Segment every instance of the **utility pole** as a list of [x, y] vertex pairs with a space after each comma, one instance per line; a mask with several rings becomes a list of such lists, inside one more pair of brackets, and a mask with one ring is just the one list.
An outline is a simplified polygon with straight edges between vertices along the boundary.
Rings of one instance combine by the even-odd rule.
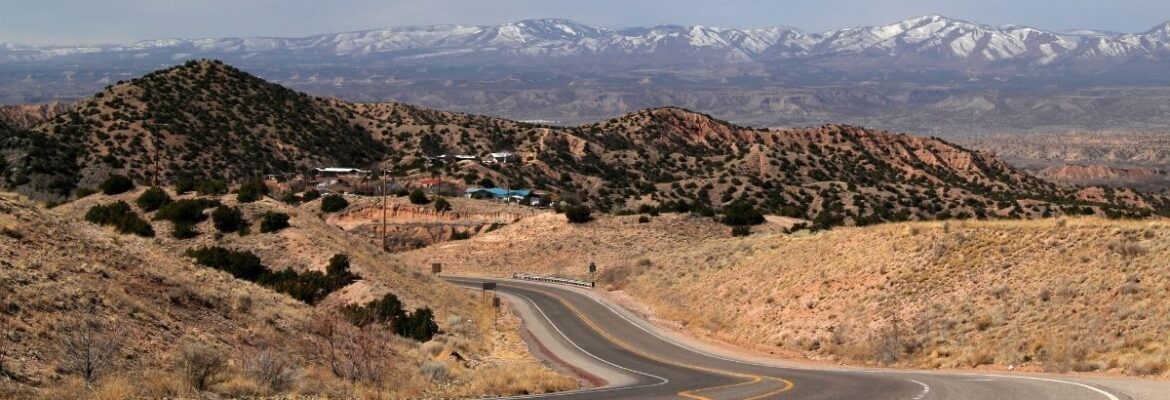
[[501, 304], [501, 298], [495, 295], [492, 297], [493, 319], [493, 328], [498, 329], [498, 321], [500, 312]]
[[161, 124], [151, 123], [149, 135], [151, 141], [152, 153], [153, 174], [152, 175], [152, 186], [159, 186], [161, 172], [159, 156], [160, 150], [158, 143], [158, 137], [157, 126], [168, 126], [171, 124]]
[[384, 252], [388, 249], [386, 248], [387, 232], [387, 198], [386, 175], [385, 166], [383, 165], [380, 172], [381, 174], [380, 183], [382, 198], [382, 220], [381, 229], [382, 233], [381, 238], [381, 246]]

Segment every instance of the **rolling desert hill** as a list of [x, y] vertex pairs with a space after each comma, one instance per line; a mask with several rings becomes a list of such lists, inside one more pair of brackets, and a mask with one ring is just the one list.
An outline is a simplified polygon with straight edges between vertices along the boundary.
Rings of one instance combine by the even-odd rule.
[[1103, 185], [1132, 188], [1155, 193], [1168, 191], [1170, 182], [1164, 172], [1170, 165], [1170, 142], [1163, 131], [1127, 131], [1114, 129], [1087, 133], [1080, 130], [1061, 133], [1022, 135], [1012, 135], [1002, 134], [958, 139], [964, 145], [996, 154], [1015, 165], [1049, 180], [1082, 185]]
[[982, 368], [1056, 372], [1083, 371], [1163, 377], [1170, 375], [1170, 357], [1163, 333], [1170, 327], [1164, 316], [1170, 277], [1161, 262], [1169, 256], [1170, 227], [1163, 221], [1116, 221], [1082, 217], [1023, 221], [912, 222], [837, 229], [813, 234], [758, 233], [746, 238], [730, 238], [724, 226], [691, 215], [663, 214], [641, 224], [638, 216], [603, 217], [585, 224], [571, 224], [558, 215], [532, 217], [490, 233], [400, 254], [410, 264], [441, 262], [451, 274], [507, 276], [516, 271], [589, 279], [586, 266], [595, 261], [599, 290], [668, 327], [726, 343], [798, 359], [929, 368]]
[[[133, 205], [143, 189], [115, 196], [93, 195], [48, 211], [14, 194], [0, 195], [4, 268], [0, 272], [5, 335], [0, 348], [0, 398], [123, 398], [130, 396], [186, 398], [199, 395], [186, 379], [180, 362], [189, 346], [203, 346], [226, 358], [229, 367], [202, 392], [228, 397], [288, 395], [381, 398], [430, 398], [531, 393], [577, 387], [575, 380], [549, 370], [529, 354], [518, 334], [518, 320], [507, 310], [500, 328], [493, 328], [491, 307], [475, 296], [382, 256], [377, 248], [324, 223], [313, 203], [296, 208], [268, 199], [239, 205], [231, 195], [218, 199], [227, 206], [240, 207], [251, 228], [250, 234], [216, 233], [211, 220], [195, 224], [196, 238], [174, 239], [169, 221], [151, 221], [157, 235], [151, 239], [123, 234], [83, 221], [90, 207], [124, 201]], [[312, 305], [271, 289], [195, 263], [184, 252], [209, 245], [254, 253], [268, 268], [323, 272], [335, 254], [345, 254], [359, 279]], [[432, 309], [441, 334], [422, 343], [402, 337], [377, 324], [360, 328], [343, 319], [340, 307], [379, 299], [386, 293], [394, 293], [409, 311], [423, 306]], [[93, 394], [80, 383], [63, 344], [72, 328], [91, 321], [101, 323], [103, 339], [116, 343], [116, 360], [100, 372]], [[273, 233], [260, 233], [259, 220], [269, 211], [290, 214], [290, 227]], [[135, 205], [131, 209], [149, 221], [152, 214]]]
[[63, 112], [68, 110], [69, 104], [61, 102], [50, 102], [50, 103], [27, 105], [6, 105], [0, 106], [0, 122], [15, 129], [27, 129], [50, 119]]
[[[676, 108], [651, 109], [592, 124], [570, 127], [540, 125], [484, 116], [438, 111], [396, 103], [359, 104], [299, 94], [215, 61], [193, 61], [115, 85], [30, 130], [4, 135], [0, 153], [5, 155], [4, 184], [34, 197], [57, 200], [68, 198], [79, 188], [91, 188], [112, 172], [121, 172], [143, 182], [186, 175], [238, 179], [265, 174], [296, 175], [318, 166], [389, 166], [403, 179], [438, 176], [466, 185], [487, 179], [500, 186], [540, 189], [585, 202], [600, 211], [634, 210], [644, 205], [670, 210], [711, 214], [732, 203], [750, 203], [770, 213], [807, 220], [822, 227], [908, 220], [962, 218], [1016, 218], [1089, 213], [1113, 216], [1142, 216], [1170, 209], [1166, 198], [1123, 189], [1089, 193], [1077, 187], [1055, 185], [1018, 171], [990, 154], [973, 151], [942, 140], [833, 124], [801, 129], [758, 129], [734, 125], [706, 115]], [[474, 162], [429, 166], [425, 157], [443, 154], [483, 155], [496, 151], [514, 151], [521, 162], [491, 166]]]

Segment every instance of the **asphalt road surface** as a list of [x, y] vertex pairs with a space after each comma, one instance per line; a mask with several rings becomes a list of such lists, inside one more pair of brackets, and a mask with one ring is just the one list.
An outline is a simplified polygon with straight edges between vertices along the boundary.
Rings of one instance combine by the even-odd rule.
[[809, 399], [925, 400], [936, 399], [979, 400], [1116, 400], [1136, 399], [1116, 388], [1051, 376], [946, 373], [865, 369], [793, 368], [721, 354], [677, 341], [648, 322], [619, 307], [588, 293], [589, 289], [504, 279], [460, 277], [445, 277], [449, 282], [479, 289], [483, 282], [497, 282], [496, 291], [517, 309], [529, 333], [538, 343], [538, 352], [563, 364], [599, 384], [596, 388], [550, 394], [513, 397], [567, 400], [650, 399]]

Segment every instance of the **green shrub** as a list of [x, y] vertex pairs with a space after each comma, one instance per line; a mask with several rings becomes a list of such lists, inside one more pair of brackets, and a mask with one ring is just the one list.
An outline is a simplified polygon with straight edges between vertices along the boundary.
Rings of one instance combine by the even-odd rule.
[[404, 311], [400, 300], [393, 293], [388, 293], [381, 299], [369, 302], [364, 305], [348, 305], [342, 308], [342, 312], [352, 324], [362, 327], [372, 324], [385, 324], [390, 326], [398, 335], [422, 342], [428, 341], [440, 331], [434, 320], [433, 310], [426, 308], [420, 308], [411, 313]]
[[446, 199], [439, 197], [434, 202], [434, 209], [438, 212], [443, 212], [451, 210], [452, 206]]
[[423, 342], [429, 341], [433, 336], [439, 332], [438, 326], [435, 322], [433, 312], [430, 308], [417, 308], [414, 312], [409, 314], [400, 326], [395, 327], [398, 335], [416, 340], [416, 341]]
[[403, 310], [401, 301], [392, 293], [388, 293], [381, 299], [371, 301], [363, 305], [350, 304], [341, 309], [343, 315], [353, 324], [360, 327], [364, 327], [370, 324], [388, 324], [392, 326], [398, 325], [402, 321], [406, 319], [407, 313]]
[[566, 207], [564, 211], [569, 222], [578, 224], [582, 223], [586, 223], [592, 220], [591, 210], [588, 206], [582, 205], [571, 205]]
[[77, 199], [84, 198], [97, 193], [96, 189], [88, 188], [80, 188], [76, 190], [75, 195]]
[[734, 226], [758, 225], [765, 222], [764, 216], [751, 205], [743, 202], [736, 202], [724, 207], [722, 222], [727, 225]]
[[185, 194], [195, 190], [197, 185], [195, 180], [191, 176], [187, 175], [180, 175], [176, 180], [174, 185], [174, 189], [177, 194]]
[[329, 264], [326, 268], [327, 274], [331, 276], [337, 276], [342, 277], [351, 275], [349, 271], [350, 265], [350, 260], [348, 256], [344, 254], [336, 254], [330, 259]]
[[212, 212], [211, 216], [215, 227], [218, 231], [226, 233], [237, 232], [247, 223], [240, 209], [236, 207], [229, 207], [221, 205]]
[[127, 192], [134, 189], [134, 184], [131, 179], [123, 175], [114, 174], [109, 176], [106, 180], [101, 183], [99, 187], [104, 194], [109, 195], [115, 195]]
[[427, 204], [431, 202], [431, 201], [422, 190], [416, 189], [409, 194], [409, 199], [412, 204], [421, 205]]
[[643, 215], [639, 217], [638, 222], [641, 224], [649, 223], [650, 222], [650, 218], [648, 216], [644, 215]]
[[197, 194], [201, 196], [217, 196], [225, 194], [228, 192], [228, 187], [226, 182], [222, 180], [210, 179], [198, 182], [196, 189]]
[[336, 194], [332, 194], [322, 197], [321, 210], [328, 213], [340, 211], [348, 207], [349, 205], [348, 201], [343, 196]]
[[253, 179], [242, 184], [237, 194], [237, 200], [241, 203], [249, 203], [257, 201], [269, 194], [269, 190], [266, 184], [261, 179]]
[[289, 221], [290, 217], [288, 214], [268, 211], [264, 214], [261, 223], [260, 229], [261, 233], [270, 233], [279, 231], [289, 227]]
[[91, 207], [85, 216], [86, 220], [92, 223], [107, 226], [113, 226], [119, 233], [126, 234], [133, 234], [145, 237], [153, 237], [155, 234], [150, 224], [146, 221], [140, 218], [131, 208], [129, 204], [123, 201], [120, 201], [115, 203], [107, 205], [98, 205]]
[[203, 199], [183, 199], [166, 204], [159, 208], [154, 217], [157, 220], [164, 220], [176, 223], [196, 224], [205, 220], [207, 216], [202, 212], [208, 208], [219, 206], [220, 204], [217, 200]]
[[309, 189], [304, 191], [302, 195], [302, 201], [306, 202], [310, 202], [315, 200], [321, 197], [321, 195], [319, 191], [313, 189]]
[[151, 187], [142, 193], [136, 200], [136, 204], [145, 211], [149, 212], [154, 211], [172, 201], [171, 197], [162, 189], [158, 187]]
[[199, 264], [227, 272], [237, 278], [254, 282], [260, 279], [264, 274], [271, 272], [261, 262], [258, 256], [246, 251], [234, 251], [219, 247], [208, 247], [204, 248], [187, 250], [186, 255], [193, 258]]
[[206, 247], [206, 248], [187, 250], [186, 255], [195, 259], [198, 264], [224, 271], [239, 279], [251, 281], [309, 304], [315, 304], [333, 292], [354, 282], [361, 277], [349, 271], [349, 258], [344, 255], [336, 255], [331, 259], [326, 274], [315, 270], [298, 273], [290, 269], [274, 271], [262, 264], [258, 257], [248, 251], [234, 251], [218, 247]]
[[360, 276], [353, 274], [349, 271], [349, 258], [344, 255], [336, 255], [331, 259], [326, 274], [316, 271], [308, 271], [298, 274], [290, 269], [264, 275], [257, 281], [261, 284], [270, 287], [277, 291], [288, 295], [308, 304], [315, 304], [334, 291], [338, 290], [356, 281]]
[[280, 196], [280, 201], [287, 204], [292, 205], [296, 205], [300, 203], [302, 199], [294, 193], [288, 192]]

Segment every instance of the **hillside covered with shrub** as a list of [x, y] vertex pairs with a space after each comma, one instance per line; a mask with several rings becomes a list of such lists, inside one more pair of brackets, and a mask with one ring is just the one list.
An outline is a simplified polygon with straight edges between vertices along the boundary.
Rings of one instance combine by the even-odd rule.
[[[297, 209], [266, 197], [241, 205], [233, 195], [205, 196], [162, 189], [168, 200], [159, 202], [158, 189], [141, 187], [115, 195], [94, 194], [48, 211], [17, 195], [0, 192], [0, 327], [0, 399], [165, 398], [292, 396], [335, 398], [442, 398], [541, 392], [576, 387], [576, 381], [548, 370], [524, 350], [513, 319], [501, 330], [492, 327], [493, 309], [474, 295], [385, 258], [373, 246], [325, 224], [309, 204]], [[411, 318], [356, 322], [345, 317], [343, 309], [381, 306], [388, 296], [399, 300], [394, 310]], [[221, 208], [238, 210], [235, 230], [224, 230], [212, 214]], [[288, 227], [261, 233], [266, 215], [286, 214]], [[152, 238], [139, 234], [146, 228], [156, 233]]]
[[[308, 96], [273, 84], [216, 61], [193, 61], [112, 86], [28, 131], [4, 133], [0, 146], [4, 159], [3, 185], [42, 199], [64, 200], [101, 182], [111, 173], [125, 174], [137, 182], [176, 182], [191, 176], [241, 182], [263, 174], [296, 175], [318, 166], [391, 167], [398, 178], [438, 177], [470, 184], [547, 190], [602, 212], [617, 212], [647, 206], [658, 210], [713, 215], [732, 204], [748, 204], [766, 213], [802, 219], [820, 227], [914, 220], [978, 218], [1031, 218], [1062, 215], [1143, 216], [1170, 211], [1167, 198], [1123, 189], [1081, 188], [1054, 184], [1021, 172], [990, 154], [975, 152], [942, 140], [833, 124], [803, 129], [758, 129], [739, 126], [679, 108], [650, 109], [593, 124], [571, 127], [540, 125], [484, 116], [439, 111], [395, 103], [362, 104]], [[447, 154], [483, 155], [499, 151], [515, 152], [519, 161], [496, 166], [470, 162], [429, 164], [425, 157]]]

